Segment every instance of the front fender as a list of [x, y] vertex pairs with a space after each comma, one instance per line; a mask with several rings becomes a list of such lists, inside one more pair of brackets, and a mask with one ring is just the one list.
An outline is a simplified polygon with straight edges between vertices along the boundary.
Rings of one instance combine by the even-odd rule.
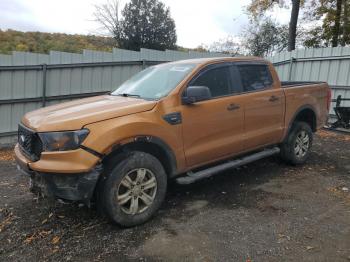
[[166, 144], [171, 149], [175, 156], [178, 170], [181, 170], [185, 168], [185, 158], [183, 150], [182, 133], [181, 125], [171, 125], [151, 111], [121, 117], [90, 124], [84, 127], [90, 129], [90, 134], [84, 142], [83, 145], [96, 151], [97, 152], [105, 155], [111, 152], [116, 146], [128, 143], [141, 136], [145, 137], [149, 136], [158, 138]]

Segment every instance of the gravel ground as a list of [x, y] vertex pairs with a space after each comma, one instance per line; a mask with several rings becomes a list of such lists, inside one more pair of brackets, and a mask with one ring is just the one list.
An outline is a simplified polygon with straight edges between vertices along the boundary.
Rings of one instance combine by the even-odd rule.
[[128, 260], [143, 261], [350, 261], [350, 136], [322, 131], [316, 135], [311, 156], [306, 165], [297, 167], [288, 166], [275, 157], [256, 162], [238, 169], [232, 170], [189, 186], [180, 186], [171, 182], [165, 203], [156, 217], [144, 225], [129, 229], [123, 229], [109, 223], [97, 215], [95, 210], [76, 204], [64, 204], [36, 198], [28, 191], [26, 178], [17, 173], [11, 152], [4, 151], [0, 152], [0, 261], [124, 261]]

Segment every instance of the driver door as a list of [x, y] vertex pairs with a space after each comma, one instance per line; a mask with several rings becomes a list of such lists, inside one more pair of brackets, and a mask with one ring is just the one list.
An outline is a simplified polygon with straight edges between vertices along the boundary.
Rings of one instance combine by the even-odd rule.
[[238, 154], [242, 151], [242, 147], [244, 128], [244, 114], [243, 107], [240, 103], [238, 94], [241, 92], [241, 84], [238, 77], [238, 71], [236, 67], [230, 63], [222, 63], [208, 66], [199, 72], [190, 82], [188, 86], [205, 86], [209, 88], [212, 98], [189, 105], [182, 105], [182, 120], [184, 149], [187, 165], [192, 168], [200, 165], [218, 160], [227, 156]]

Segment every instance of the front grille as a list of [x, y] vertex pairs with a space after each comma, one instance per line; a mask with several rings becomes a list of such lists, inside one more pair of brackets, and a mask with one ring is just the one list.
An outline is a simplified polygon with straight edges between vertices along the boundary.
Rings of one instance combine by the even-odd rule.
[[39, 160], [42, 150], [42, 143], [39, 137], [35, 132], [19, 123], [18, 130], [18, 142], [21, 150], [30, 160], [35, 161]]

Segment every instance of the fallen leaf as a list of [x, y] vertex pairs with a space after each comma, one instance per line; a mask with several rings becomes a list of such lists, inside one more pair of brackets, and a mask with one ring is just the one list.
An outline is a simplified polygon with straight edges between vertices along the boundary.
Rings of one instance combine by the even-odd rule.
[[51, 230], [47, 231], [44, 230], [42, 231], [38, 234], [42, 237], [44, 237], [50, 234], [51, 234]]
[[0, 160], [5, 161], [13, 161], [15, 160], [14, 156], [14, 152], [13, 149], [6, 149], [4, 150], [0, 150]]
[[60, 237], [58, 236], [54, 236], [51, 242], [53, 243], [51, 244], [55, 244], [54, 245], [59, 243], [60, 239]]
[[306, 248], [307, 250], [311, 250], [315, 248], [316, 247], [308, 246]]
[[36, 233], [34, 233], [34, 234], [28, 237], [24, 240], [24, 243], [29, 244], [36, 238]]
[[13, 216], [13, 215], [11, 212], [4, 220], [0, 222], [0, 232], [2, 232], [5, 228], [7, 226], [11, 224], [12, 224]]
[[52, 253], [55, 253], [59, 251], [59, 247], [57, 245], [52, 251]]

